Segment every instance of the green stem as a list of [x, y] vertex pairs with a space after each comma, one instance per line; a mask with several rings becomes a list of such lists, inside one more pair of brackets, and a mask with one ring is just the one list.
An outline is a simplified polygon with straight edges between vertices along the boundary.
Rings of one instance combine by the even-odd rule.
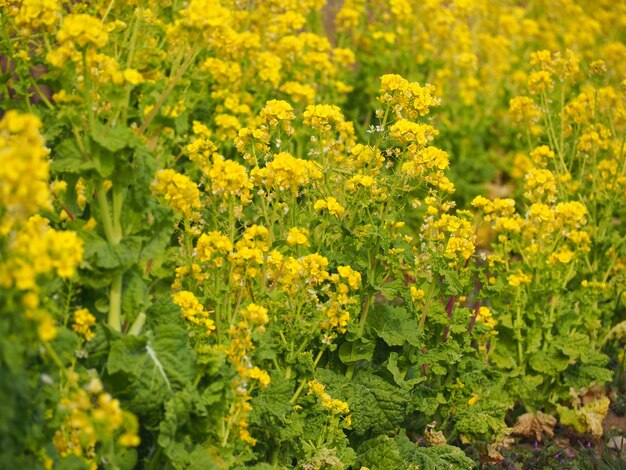
[[418, 327], [418, 331], [423, 331], [425, 324], [425, 322], [430, 306], [436, 287], [436, 283], [432, 281], [431, 287], [429, 291], [428, 297], [426, 299]]
[[[299, 386], [292, 397], [289, 401], [290, 404], [296, 403], [295, 402], [299, 396], [307, 382], [307, 379], [303, 378], [301, 381]], [[318, 352], [313, 364], [313, 369], [315, 369], [324, 352], [325, 352], [325, 349], [323, 349]]]
[[115, 245], [119, 244], [123, 236], [121, 221], [122, 208], [123, 202], [123, 195], [119, 183], [113, 185], [112, 192], [113, 217], [112, 223], [113, 237], [111, 243]]
[[363, 333], [369, 309], [373, 295], [371, 294], [366, 297], [361, 314], [361, 316], [358, 331], [356, 335], [360, 337]]
[[112, 224], [110, 208], [104, 187], [101, 185], [100, 189], [96, 193], [96, 197], [101, 215], [102, 223], [107, 241], [111, 244], [113, 244], [114, 236], [113, 224]]
[[129, 337], [130, 336], [137, 336], [142, 333], [141, 332], [145, 323], [146, 318], [146, 314], [142, 311], [137, 317], [128, 332]]
[[115, 274], [112, 281], [110, 289], [108, 324], [114, 331], [121, 332], [121, 306], [122, 284], [123, 273], [120, 272]]
[[198, 53], [199, 52], [195, 52], [188, 57], [188, 58], [181, 66], [175, 75], [169, 79], [169, 83], [163, 92], [139, 129], [138, 134], [141, 135], [145, 132], [158, 113], [173, 90], [188, 68], [193, 62]]

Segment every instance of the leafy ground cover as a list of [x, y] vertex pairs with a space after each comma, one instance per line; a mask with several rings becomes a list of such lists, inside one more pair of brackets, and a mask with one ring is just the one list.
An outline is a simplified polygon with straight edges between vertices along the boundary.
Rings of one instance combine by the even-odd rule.
[[7, 468], [341, 469], [622, 468], [626, 379], [624, 371], [626, 234], [626, 4], [610, 1], [377, 0], [244, 2], [235, 0], [127, 1], [2, 0], [0, 65], [0, 455]]

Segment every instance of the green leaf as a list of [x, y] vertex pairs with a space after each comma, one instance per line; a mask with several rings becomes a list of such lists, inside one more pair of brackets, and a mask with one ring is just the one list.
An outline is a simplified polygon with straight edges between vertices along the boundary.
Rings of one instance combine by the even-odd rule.
[[138, 138], [132, 130], [125, 126], [120, 126], [110, 127], [98, 123], [93, 130], [92, 135], [93, 140], [102, 147], [107, 150], [114, 153], [119, 151], [127, 147], [135, 147], [138, 142]]
[[419, 348], [422, 344], [418, 330], [418, 322], [405, 307], [396, 307], [385, 304], [381, 304], [375, 306], [370, 313], [367, 320], [367, 324], [388, 346], [400, 346], [406, 343]]
[[86, 170], [92, 169], [95, 167], [93, 162], [86, 160], [80, 151], [74, 139], [64, 139], [59, 144], [55, 145], [52, 151], [52, 156], [51, 169], [53, 173], [80, 173]]
[[356, 379], [348, 380], [343, 376], [339, 376], [329, 370], [319, 369], [316, 373], [317, 378], [327, 387], [331, 397], [347, 401], [352, 415], [352, 428], [357, 435], [362, 435], [368, 432], [376, 433], [389, 431], [397, 428], [404, 420], [410, 397], [408, 392], [387, 382], [383, 379], [375, 375], [365, 373], [357, 375]]
[[195, 364], [193, 352], [189, 344], [186, 331], [175, 325], [156, 326], [151, 336], [127, 336], [113, 342], [107, 363], [107, 370], [111, 375], [112, 385], [120, 390], [116, 391], [125, 399], [130, 409], [153, 422], [159, 420], [158, 416], [163, 405], [174, 393], [192, 382], [195, 376]]
[[272, 416], [280, 420], [284, 420], [287, 415], [292, 409], [292, 405], [289, 401], [294, 393], [294, 382], [284, 379], [281, 373], [276, 372], [271, 375], [271, 381], [268, 387], [259, 390], [257, 396], [252, 399], [252, 411], [250, 415], [250, 422], [261, 424], [265, 418]]
[[142, 278], [136, 271], [130, 271], [124, 274], [124, 284], [122, 292], [122, 309], [127, 318], [134, 319], [137, 314], [145, 310], [150, 303], [148, 286], [147, 281]]
[[447, 445], [428, 447], [418, 447], [407, 438], [403, 433], [393, 438], [383, 435], [364, 442], [358, 449], [358, 464], [374, 470], [393, 469], [438, 470], [470, 470], [474, 468], [474, 463], [459, 448]]
[[556, 351], [540, 351], [535, 353], [530, 357], [529, 362], [530, 366], [536, 371], [551, 376], [557, 375], [568, 367], [569, 363], [569, 359], [567, 357]]
[[209, 411], [203, 398], [193, 386], [189, 386], [174, 395], [165, 405], [165, 419], [159, 424], [159, 432], [158, 443], [163, 449], [173, 467], [177, 469], [203, 468], [212, 469], [224, 468], [213, 459], [200, 443], [215, 439], [213, 432], [219, 418], [212, 421], [209, 418]]
[[352, 342], [346, 342], [341, 345], [339, 349], [339, 357], [342, 363], [347, 364], [351, 364], [361, 360], [371, 360], [374, 351], [375, 345], [374, 341], [367, 341], [364, 339], [358, 339]]
[[[425, 381], [426, 377], [423, 376], [414, 378], [406, 379], [408, 375], [401, 371], [398, 365], [398, 354], [395, 352], [391, 352], [387, 364], [387, 369], [392, 375], [396, 384], [405, 390], [409, 391], [413, 389], [415, 385]], [[411, 372], [410, 368], [408, 372]]]
[[366, 467], [372, 470], [395, 469], [418, 470], [419, 466], [410, 462], [413, 444], [408, 441], [408, 445], [404, 441], [397, 438], [391, 438], [386, 435], [382, 435], [366, 441], [358, 447], [358, 465]]
[[427, 447], [417, 447], [412, 460], [418, 464], [420, 470], [470, 470], [474, 469], [474, 462], [464, 454], [462, 450], [457, 447], [446, 445]]
[[571, 359], [579, 359], [590, 347], [590, 341], [589, 336], [581, 333], [571, 332], [571, 333], [557, 337], [553, 342], [552, 347], [560, 351]]

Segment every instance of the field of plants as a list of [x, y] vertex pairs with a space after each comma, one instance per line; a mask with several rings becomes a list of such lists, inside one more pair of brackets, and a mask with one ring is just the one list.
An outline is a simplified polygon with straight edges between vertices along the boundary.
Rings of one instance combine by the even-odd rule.
[[315, 469], [625, 469], [626, 393], [626, 2], [611, 0], [0, 0], [0, 467], [10, 469]]

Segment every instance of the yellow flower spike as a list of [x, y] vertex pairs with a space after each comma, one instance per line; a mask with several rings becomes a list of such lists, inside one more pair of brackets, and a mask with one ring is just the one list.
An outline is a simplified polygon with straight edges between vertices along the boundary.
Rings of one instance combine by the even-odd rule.
[[328, 132], [333, 126], [344, 122], [344, 117], [339, 107], [332, 105], [325, 105], [308, 105], [303, 115], [304, 119], [304, 124], [313, 128], [321, 132]]
[[242, 319], [243, 318], [251, 323], [261, 325], [265, 325], [269, 322], [268, 311], [266, 308], [253, 303], [248, 304], [241, 312]]
[[156, 177], [152, 184], [153, 191], [164, 198], [166, 205], [179, 214], [191, 219], [196, 219], [198, 216], [196, 211], [202, 208], [200, 200], [200, 193], [196, 184], [186, 176], [169, 169], [157, 171]]
[[91, 329], [96, 323], [96, 319], [87, 309], [84, 308], [74, 311], [73, 319], [73, 323], [72, 330], [84, 337], [86, 341], [89, 341], [95, 337], [95, 335]]
[[421, 289], [416, 288], [415, 286], [411, 286], [410, 289], [410, 293], [412, 301], [417, 303], [425, 298], [425, 294], [423, 290]]

